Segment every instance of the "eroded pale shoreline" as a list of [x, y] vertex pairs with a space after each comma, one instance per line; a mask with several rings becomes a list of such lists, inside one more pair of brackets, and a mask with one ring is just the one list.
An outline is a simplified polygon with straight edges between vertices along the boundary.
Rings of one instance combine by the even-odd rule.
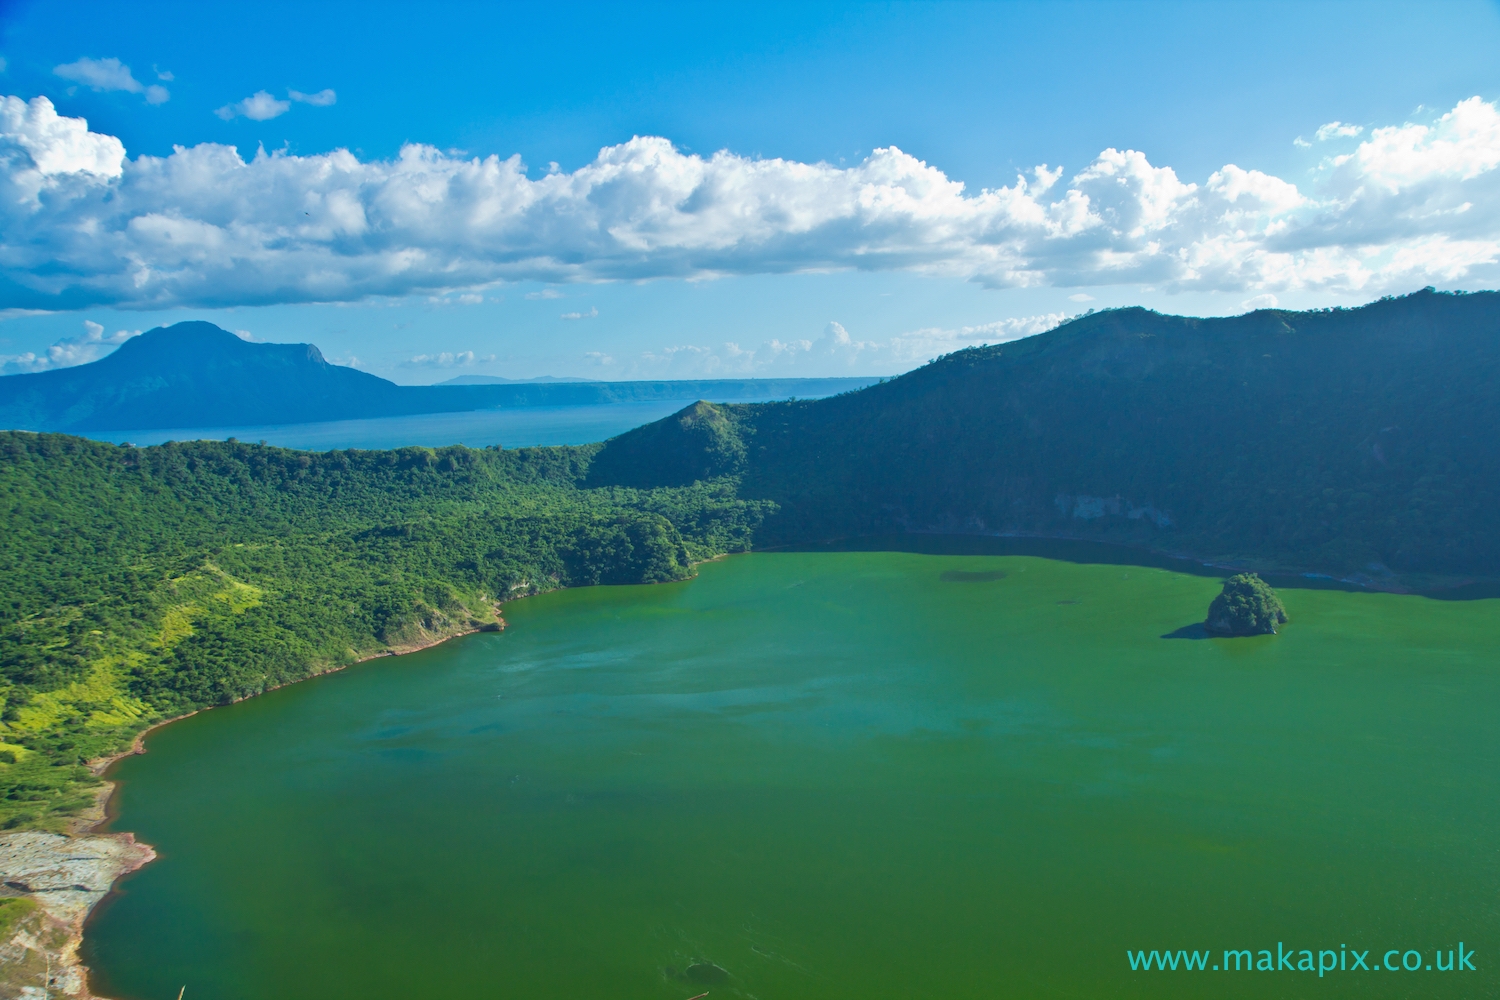
[[[98, 904], [108, 897], [120, 880], [158, 857], [152, 846], [135, 840], [133, 833], [100, 833], [112, 818], [111, 804], [118, 789], [118, 782], [102, 780], [93, 803], [69, 824], [69, 834], [26, 831], [0, 834], [0, 899], [20, 899], [32, 903], [0, 941], [0, 1000], [28, 1000], [59, 996], [84, 1000], [108, 1000], [89, 989], [88, 970], [78, 956], [87, 920]], [[473, 624], [458, 630], [429, 634], [288, 683], [296, 684], [374, 659], [417, 652], [463, 636], [505, 629], [497, 604], [494, 623]], [[126, 749], [90, 762], [89, 769], [102, 777], [122, 759], [146, 752], [147, 735], [208, 708], [158, 721], [140, 732]], [[278, 685], [258, 693], [263, 694], [287, 685]]]
[[[0, 943], [0, 999], [60, 996], [89, 1000], [109, 1000], [90, 991], [87, 968], [78, 954], [89, 915], [112, 892], [119, 881], [157, 858], [153, 846], [136, 841], [132, 833], [101, 833], [113, 817], [111, 806], [118, 790], [116, 781], [102, 781], [92, 805], [73, 820], [66, 835], [36, 832], [0, 833], [0, 898], [27, 898], [37, 903], [36, 911], [15, 924]], [[261, 694], [375, 659], [417, 652], [478, 632], [504, 630], [505, 622], [496, 603], [494, 622], [479, 623], [471, 619], [464, 627], [434, 632], [421, 631], [420, 639], [392, 646], [257, 693]], [[123, 758], [147, 752], [146, 738], [158, 729], [194, 715], [196, 711], [155, 722], [137, 735], [128, 748], [89, 763], [90, 770], [102, 777]], [[1229, 571], [1238, 567], [1174, 553], [1151, 552]], [[1368, 581], [1350, 579], [1341, 581], [1377, 591]], [[50, 984], [45, 994], [41, 984], [50, 972]], [[727, 557], [722, 554], [704, 562], [716, 562]]]
[[0, 873], [7, 896], [19, 897], [37, 904], [16, 922], [6, 942], [0, 945], [0, 963], [6, 970], [0, 982], [0, 997], [60, 996], [92, 999], [87, 980], [87, 970], [78, 957], [86, 916], [112, 891], [117, 880], [155, 859], [155, 851], [128, 833], [74, 836], [28, 831], [0, 836]]

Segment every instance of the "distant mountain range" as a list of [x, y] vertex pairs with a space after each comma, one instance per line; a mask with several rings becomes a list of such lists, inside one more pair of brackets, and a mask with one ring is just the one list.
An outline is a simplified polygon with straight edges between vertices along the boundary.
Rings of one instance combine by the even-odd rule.
[[756, 544], [794, 544], [902, 532], [1043, 535], [1128, 543], [1224, 563], [1333, 573], [1384, 586], [1423, 586], [1423, 578], [1500, 575], [1500, 293], [1449, 294], [1426, 291], [1357, 308], [1300, 312], [1264, 310], [1233, 318], [1191, 319], [1136, 308], [1102, 311], [1015, 343], [964, 350], [861, 392], [809, 402], [693, 407], [610, 440], [593, 460], [586, 484], [660, 487], [733, 475], [741, 499], [775, 501], [780, 510], [756, 532]]
[[876, 378], [692, 380], [597, 382], [544, 379], [512, 382], [470, 375], [435, 386], [401, 386], [356, 369], [330, 364], [314, 345], [250, 343], [208, 322], [186, 322], [145, 332], [99, 361], [67, 369], [0, 377], [0, 428], [77, 432], [281, 424], [501, 408], [599, 404], [651, 400], [734, 400], [826, 396], [870, 385]]

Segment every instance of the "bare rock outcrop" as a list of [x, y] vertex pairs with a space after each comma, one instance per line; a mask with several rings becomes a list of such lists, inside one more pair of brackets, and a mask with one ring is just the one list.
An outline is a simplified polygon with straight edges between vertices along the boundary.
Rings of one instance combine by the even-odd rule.
[[157, 856], [149, 846], [136, 842], [131, 834], [68, 836], [30, 831], [0, 834], [0, 897], [30, 901], [8, 925], [0, 947], [0, 1000], [50, 996], [91, 1000], [85, 969], [77, 954], [84, 922], [91, 909], [107, 895], [118, 878], [145, 865]]

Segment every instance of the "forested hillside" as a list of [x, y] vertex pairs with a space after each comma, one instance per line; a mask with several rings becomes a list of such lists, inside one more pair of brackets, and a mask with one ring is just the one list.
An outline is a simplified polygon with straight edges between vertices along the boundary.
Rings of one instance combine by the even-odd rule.
[[122, 746], [152, 720], [243, 697], [312, 673], [494, 623], [498, 599], [565, 585], [681, 580], [693, 561], [730, 551], [894, 532], [1013, 533], [1114, 541], [1251, 568], [1331, 574], [1400, 589], [1500, 578], [1500, 294], [1421, 293], [1352, 310], [1264, 311], [1229, 319], [1191, 320], [1132, 308], [1092, 314], [1025, 341], [957, 352], [896, 380], [825, 400], [752, 405], [698, 404], [598, 446], [507, 451], [458, 448], [314, 454], [229, 442], [125, 448], [58, 435], [0, 432], [0, 495], [6, 532], [0, 550], [0, 825], [58, 826], [88, 801], [87, 761]]
[[1352, 576], [1388, 586], [1424, 587], [1468, 576], [1500, 577], [1500, 293], [1446, 294], [1426, 291], [1356, 309], [1301, 312], [1265, 310], [1234, 318], [1192, 319], [1127, 308], [1093, 314], [1024, 341], [956, 352], [912, 373], [859, 392], [819, 401], [715, 407], [703, 404], [610, 441], [592, 466], [589, 483], [649, 487], [720, 474], [738, 477], [741, 497], [773, 500], [780, 508], [757, 535], [758, 545], [794, 543], [895, 531], [1027, 533], [1114, 541], [1251, 566]]
[[671, 490], [579, 489], [577, 485], [596, 447], [484, 451], [461, 448], [311, 454], [243, 444], [203, 442], [134, 449], [57, 435], [2, 433], [0, 437], [0, 504], [6, 529], [0, 551], [0, 699], [0, 825], [56, 827], [90, 800], [91, 777], [82, 763], [121, 747], [153, 720], [233, 700], [380, 652], [397, 651], [496, 622], [497, 600], [559, 586], [670, 581], [690, 575], [690, 562], [745, 547], [770, 505], [736, 500], [729, 484], [699, 484]]

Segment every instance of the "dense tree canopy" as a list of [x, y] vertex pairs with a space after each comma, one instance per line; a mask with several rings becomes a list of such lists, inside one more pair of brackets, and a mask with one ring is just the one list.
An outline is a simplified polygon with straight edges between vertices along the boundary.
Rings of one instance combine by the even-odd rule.
[[1227, 579], [1220, 594], [1211, 602], [1204, 626], [1211, 633], [1233, 636], [1275, 634], [1277, 626], [1286, 623], [1288, 619], [1283, 605], [1273, 589], [1255, 573], [1240, 573]]
[[773, 500], [779, 507], [758, 534], [761, 545], [908, 531], [1064, 536], [1148, 547], [1266, 570], [1325, 573], [1380, 585], [1424, 589], [1469, 578], [1500, 576], [1500, 452], [1492, 431], [1500, 419], [1500, 293], [1447, 294], [1428, 291], [1347, 310], [1264, 310], [1238, 317], [1197, 319], [1126, 308], [1095, 313], [1023, 341], [960, 351], [886, 383], [824, 400], [699, 408], [608, 441], [589, 473], [589, 482], [645, 486], [678, 483], [706, 474], [736, 473], [742, 497]]
[[379, 652], [404, 649], [496, 622], [497, 601], [560, 586], [671, 581], [689, 576], [693, 561], [749, 547], [753, 530], [773, 505], [736, 499], [731, 482], [699, 482], [672, 489], [580, 488], [595, 447], [511, 450], [454, 448], [313, 454], [239, 443], [199, 442], [135, 449], [57, 435], [2, 433], [0, 437], [0, 503], [6, 526], [0, 561], [0, 824], [57, 826], [89, 800], [87, 761], [122, 747], [151, 721], [248, 696]]

